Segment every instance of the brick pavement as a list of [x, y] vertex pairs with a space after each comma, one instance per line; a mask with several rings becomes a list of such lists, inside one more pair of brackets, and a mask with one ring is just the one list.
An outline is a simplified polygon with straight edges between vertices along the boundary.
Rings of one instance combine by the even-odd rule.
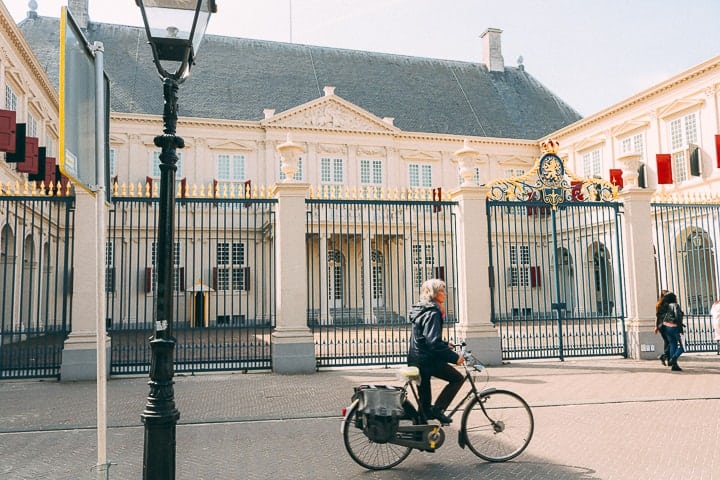
[[[526, 453], [508, 464], [487, 464], [456, 445], [456, 427], [448, 427], [446, 444], [435, 454], [413, 452], [405, 462], [389, 472], [369, 473], [353, 463], [344, 450], [339, 430], [339, 412], [348, 400], [353, 385], [360, 383], [394, 383], [394, 370], [333, 370], [310, 375], [276, 375], [265, 373], [196, 375], [176, 377], [176, 401], [181, 414], [178, 430], [178, 479], [225, 478], [383, 478], [442, 478], [601, 479], [720, 479], [720, 357], [713, 355], [685, 355], [681, 364], [686, 372], [672, 373], [658, 363], [611, 358], [512, 363], [489, 369], [491, 385], [507, 387], [527, 398], [536, 417], [536, 433]], [[0, 479], [66, 479], [97, 478], [90, 470], [96, 459], [95, 384], [86, 382], [62, 383], [50, 381], [0, 381]], [[146, 377], [111, 379], [108, 384], [108, 460], [117, 464], [110, 468], [110, 479], [141, 478], [143, 431], [140, 418], [148, 390]], [[674, 435], [679, 448], [670, 455], [662, 446]]]

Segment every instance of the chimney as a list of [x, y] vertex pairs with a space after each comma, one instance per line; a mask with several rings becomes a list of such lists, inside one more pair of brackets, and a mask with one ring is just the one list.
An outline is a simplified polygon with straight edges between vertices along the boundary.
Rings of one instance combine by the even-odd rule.
[[504, 72], [504, 61], [501, 48], [501, 36], [502, 30], [494, 28], [489, 28], [479, 36], [483, 41], [483, 49], [484, 61], [489, 71], [495, 71]]
[[89, 20], [88, 11], [88, 4], [89, 0], [68, 0], [68, 9], [77, 23], [81, 29], [87, 29]]

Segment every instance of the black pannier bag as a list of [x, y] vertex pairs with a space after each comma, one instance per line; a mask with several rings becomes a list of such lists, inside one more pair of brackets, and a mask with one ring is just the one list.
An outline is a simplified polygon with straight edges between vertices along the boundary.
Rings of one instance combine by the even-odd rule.
[[391, 440], [397, 431], [400, 417], [404, 415], [403, 402], [404, 391], [397, 387], [382, 385], [362, 385], [355, 388], [353, 399], [358, 399], [358, 419], [360, 423], [357, 427], [362, 428], [367, 437], [375, 443], [386, 443]]

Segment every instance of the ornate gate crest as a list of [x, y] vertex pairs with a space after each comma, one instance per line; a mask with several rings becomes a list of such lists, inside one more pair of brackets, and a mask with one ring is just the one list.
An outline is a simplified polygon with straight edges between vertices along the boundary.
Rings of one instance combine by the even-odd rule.
[[580, 178], [573, 174], [565, 165], [563, 160], [557, 154], [559, 143], [552, 140], [542, 143], [544, 154], [537, 161], [530, 171], [521, 176], [494, 180], [486, 186], [489, 190], [488, 199], [499, 201], [541, 201], [547, 204], [554, 210], [561, 204], [567, 201], [581, 201], [588, 202], [609, 201], [616, 200], [618, 195], [618, 187], [606, 180], [593, 178]]

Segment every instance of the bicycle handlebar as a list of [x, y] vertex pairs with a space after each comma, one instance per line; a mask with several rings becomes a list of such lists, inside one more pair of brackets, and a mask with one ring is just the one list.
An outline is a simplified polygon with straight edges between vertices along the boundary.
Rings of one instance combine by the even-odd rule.
[[465, 360], [464, 368], [472, 368], [478, 371], [482, 371], [485, 367], [479, 360], [472, 355], [472, 351], [467, 349], [466, 346], [467, 346], [465, 342], [463, 342], [458, 346], [461, 348], [460, 353]]

